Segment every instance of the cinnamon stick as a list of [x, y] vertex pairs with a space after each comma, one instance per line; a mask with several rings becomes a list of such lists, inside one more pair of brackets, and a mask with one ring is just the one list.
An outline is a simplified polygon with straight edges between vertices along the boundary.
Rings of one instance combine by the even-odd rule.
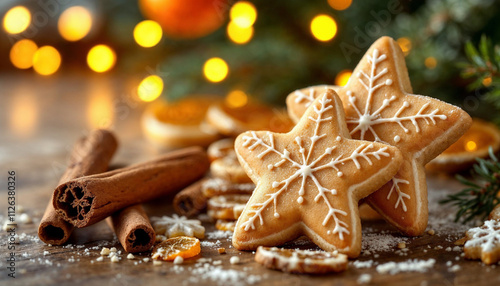
[[148, 217], [140, 203], [126, 208], [117, 212], [110, 217], [107, 218], [106, 221], [110, 227], [114, 230], [121, 244], [126, 252], [133, 253], [148, 251], [152, 246], [155, 241], [155, 232], [150, 222]]
[[196, 182], [184, 189], [175, 196], [173, 201], [173, 205], [174, 209], [178, 214], [183, 215], [188, 217], [193, 216], [198, 214], [206, 208], [207, 204], [207, 198], [203, 195], [202, 190], [202, 186], [206, 179], [203, 179]]
[[[109, 163], [118, 146], [116, 138], [110, 131], [104, 130], [94, 130], [86, 137], [80, 138], [74, 145], [70, 155], [69, 164], [65, 172], [59, 181], [60, 184], [73, 179], [106, 171]], [[55, 245], [62, 245], [68, 240], [73, 228], [73, 226], [60, 217], [56, 212], [53, 206], [51, 199], [41, 220], [38, 230], [38, 236], [44, 243]]]
[[204, 150], [199, 147], [191, 147], [168, 153], [157, 159], [128, 167], [90, 176], [83, 177], [63, 183], [55, 189], [53, 200], [54, 208], [65, 220], [77, 227], [84, 227], [95, 223], [123, 208], [177, 192], [205, 174], [209, 167], [209, 160]]

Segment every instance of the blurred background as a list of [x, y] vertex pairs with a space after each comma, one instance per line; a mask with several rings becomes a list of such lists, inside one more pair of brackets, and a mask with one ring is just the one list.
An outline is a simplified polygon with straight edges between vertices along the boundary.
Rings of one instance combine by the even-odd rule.
[[[284, 1], [182, 0], [96, 1], [60, 0], [0, 1], [0, 14], [2, 28], [0, 32], [0, 77], [5, 85], [15, 81], [17, 86], [29, 86], [35, 82], [43, 88], [46, 81], [58, 86], [66, 84], [68, 92], [75, 92], [90, 79], [89, 96], [99, 103], [90, 109], [94, 112], [112, 118], [108, 114], [120, 112], [120, 105], [114, 101], [102, 104], [106, 86], [119, 87], [120, 99], [127, 106], [135, 106], [161, 98], [169, 102], [197, 95], [216, 95], [235, 107], [243, 106], [251, 99], [278, 106], [284, 106], [286, 95], [296, 89], [318, 84], [344, 85], [367, 48], [380, 36], [387, 35], [396, 39], [405, 54], [410, 76], [415, 93], [432, 96], [459, 105], [474, 115], [494, 119], [494, 105], [484, 103], [483, 94], [489, 92], [499, 71], [482, 72], [472, 79], [463, 79], [463, 69], [459, 64], [468, 62], [465, 50], [467, 41], [477, 44], [484, 34], [492, 44], [500, 42], [500, 0], [432, 0], [422, 1], [400, 0], [378, 1], [344, 0]], [[16, 99], [25, 110], [20, 116], [25, 121], [30, 118], [30, 106], [41, 94], [34, 93], [30, 98], [21, 91], [8, 104], [15, 105]], [[98, 116], [91, 125], [108, 127], [113, 120], [104, 120]], [[474, 80], [479, 81], [471, 88], [467, 88]], [[78, 82], [72, 90], [72, 79]]]

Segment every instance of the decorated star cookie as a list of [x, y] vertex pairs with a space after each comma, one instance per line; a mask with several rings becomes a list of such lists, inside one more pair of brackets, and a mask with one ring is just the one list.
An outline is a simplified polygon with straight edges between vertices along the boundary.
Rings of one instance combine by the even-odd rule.
[[[404, 163], [394, 178], [379, 190], [367, 198], [367, 202], [387, 220], [407, 235], [414, 236], [421, 235], [426, 229], [428, 217], [427, 194], [424, 165], [443, 151], [460, 137], [471, 126], [471, 117], [459, 108], [432, 98], [413, 94], [406, 68], [403, 54], [397, 43], [389, 37], [382, 37], [371, 46], [354, 71], [352, 76], [345, 87], [334, 87], [343, 103], [350, 135], [356, 139], [387, 143], [399, 148], [404, 156]], [[287, 106], [292, 118], [298, 119], [313, 99], [323, 87], [319, 86], [301, 90], [288, 95]]]
[[488, 220], [484, 222], [483, 226], [473, 228], [467, 231], [466, 236], [467, 240], [464, 246], [465, 257], [469, 259], [481, 259], [486, 264], [493, 264], [500, 260], [500, 222], [495, 220]]
[[361, 230], [358, 212], [358, 201], [373, 192], [389, 180], [397, 171], [402, 161], [402, 156], [397, 148], [384, 144], [350, 139], [341, 102], [333, 90], [328, 90], [313, 103], [299, 122], [289, 133], [275, 133], [263, 131], [252, 131], [243, 133], [236, 139], [235, 146], [238, 158], [250, 177], [256, 184], [256, 188], [238, 220], [233, 237], [233, 245], [240, 250], [253, 250], [260, 246], [275, 246], [305, 235], [324, 250], [329, 251], [337, 250], [351, 257], [359, 256], [361, 248]]

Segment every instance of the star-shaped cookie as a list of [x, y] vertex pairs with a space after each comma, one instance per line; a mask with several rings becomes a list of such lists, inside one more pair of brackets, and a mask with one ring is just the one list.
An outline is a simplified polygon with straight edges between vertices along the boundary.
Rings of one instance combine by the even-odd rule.
[[[390, 222], [406, 235], [414, 236], [421, 235], [425, 230], [428, 218], [427, 193], [424, 165], [443, 151], [460, 137], [471, 126], [471, 118], [466, 112], [457, 107], [432, 98], [413, 94], [402, 51], [394, 40], [388, 37], [382, 37], [373, 44], [362, 58], [345, 87], [333, 87], [343, 102], [349, 130], [353, 138], [390, 144], [399, 148], [404, 156], [404, 163], [394, 178], [379, 190], [367, 198], [368, 203]], [[300, 90], [290, 94], [287, 99], [287, 106], [291, 117], [297, 120], [311, 103], [312, 99], [323, 91], [325, 86], [318, 86]]]
[[275, 133], [263, 131], [252, 131], [243, 133], [236, 138], [235, 149], [239, 160], [252, 181], [256, 184], [256, 188], [237, 222], [232, 242], [238, 250], [253, 250], [260, 246], [275, 246], [305, 235], [324, 250], [329, 251], [337, 250], [351, 257], [357, 257], [361, 250], [361, 228], [358, 213], [358, 201], [383, 185], [394, 176], [402, 162], [402, 156], [398, 149], [387, 144], [350, 139], [341, 102], [333, 90], [327, 90], [313, 102], [297, 125], [288, 133]]

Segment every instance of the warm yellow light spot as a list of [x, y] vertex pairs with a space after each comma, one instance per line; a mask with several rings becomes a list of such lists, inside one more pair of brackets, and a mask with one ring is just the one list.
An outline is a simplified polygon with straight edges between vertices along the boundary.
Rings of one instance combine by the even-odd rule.
[[150, 102], [156, 99], [162, 94], [164, 86], [163, 80], [158, 76], [156, 75], [151, 75], [142, 80], [138, 87], [138, 95], [141, 100], [146, 102]]
[[250, 41], [253, 35], [254, 30], [252, 26], [251, 26], [247, 28], [242, 28], [231, 21], [228, 25], [227, 28], [227, 33], [229, 38], [235, 43], [240, 44], [244, 44]]
[[158, 44], [162, 38], [163, 32], [161, 26], [157, 22], [150, 20], [146, 20], [137, 24], [134, 29], [133, 34], [135, 40], [137, 44], [143, 47], [149, 48], [154, 46]]
[[33, 58], [33, 67], [36, 72], [42, 75], [50, 75], [56, 72], [59, 68], [61, 64], [61, 57], [58, 51], [54, 47], [50, 46], [42, 46], [34, 53]]
[[116, 59], [116, 55], [114, 51], [109, 47], [105, 45], [96, 45], [90, 50], [87, 56], [87, 64], [93, 71], [101, 73], [109, 70], [115, 65]]
[[77, 41], [83, 38], [90, 32], [92, 25], [92, 16], [88, 9], [84, 7], [80, 6], [75, 6], [67, 9], [63, 12], [59, 18], [58, 23], [58, 29], [60, 34], [65, 40], [70, 41]]
[[339, 11], [344, 10], [350, 7], [352, 3], [352, 0], [328, 0], [329, 5], [334, 9]]
[[345, 86], [349, 80], [352, 74], [352, 71], [350, 70], [342, 70], [342, 71], [338, 73], [335, 79], [335, 85], [341, 86]]
[[38, 48], [36, 44], [32, 41], [28, 39], [24, 39], [15, 43], [12, 47], [10, 51], [10, 60], [14, 66], [20, 69], [27, 69], [33, 66], [33, 57]]
[[219, 82], [223, 80], [227, 77], [229, 70], [227, 63], [226, 63], [223, 59], [219, 58], [214, 57], [216, 58], [211, 58], [205, 62], [203, 69], [203, 72], [205, 76], [209, 81], [214, 82]]
[[487, 77], [483, 79], [482, 84], [486, 87], [490, 86], [492, 82], [492, 78], [491, 77]]
[[472, 141], [467, 141], [465, 146], [466, 150], [470, 152], [475, 151], [477, 150], [477, 146], [476, 142]]
[[114, 94], [115, 96], [115, 91], [111, 82], [108, 78], [98, 78], [98, 79], [91, 81], [89, 87], [87, 110], [86, 109], [88, 123], [91, 129], [106, 128], [110, 128], [113, 124], [115, 116], [115, 110], [116, 104]]
[[312, 33], [314, 37], [320, 41], [328, 41], [334, 38], [337, 32], [337, 25], [335, 21], [331, 16], [325, 15], [317, 15], [311, 22], [310, 28]]
[[248, 100], [248, 97], [245, 92], [244, 92], [240, 90], [233, 90], [226, 96], [225, 100], [226, 104], [230, 107], [235, 108], [241, 107], [247, 104]]
[[26, 7], [22, 6], [17, 6], [10, 9], [5, 15], [3, 21], [3, 26], [6, 32], [13, 34], [19, 34], [27, 29], [31, 22], [31, 13]]
[[245, 1], [240, 1], [233, 5], [230, 11], [230, 17], [231, 21], [241, 28], [248, 28], [252, 26], [255, 22], [257, 17], [257, 11], [255, 7], [252, 3]]
[[9, 107], [10, 114], [9, 118], [10, 128], [13, 134], [23, 138], [31, 136], [36, 131], [38, 123], [39, 107], [37, 103], [37, 97], [32, 88], [25, 87], [21, 85], [16, 88], [16, 96], [12, 97]]
[[411, 50], [412, 46], [412, 43], [410, 39], [406, 37], [402, 37], [398, 39], [397, 38], [397, 42], [402, 50], [405, 56], [409, 54]]
[[424, 62], [425, 66], [429, 69], [433, 69], [437, 66], [437, 62], [436, 58], [432, 57], [427, 57]]

